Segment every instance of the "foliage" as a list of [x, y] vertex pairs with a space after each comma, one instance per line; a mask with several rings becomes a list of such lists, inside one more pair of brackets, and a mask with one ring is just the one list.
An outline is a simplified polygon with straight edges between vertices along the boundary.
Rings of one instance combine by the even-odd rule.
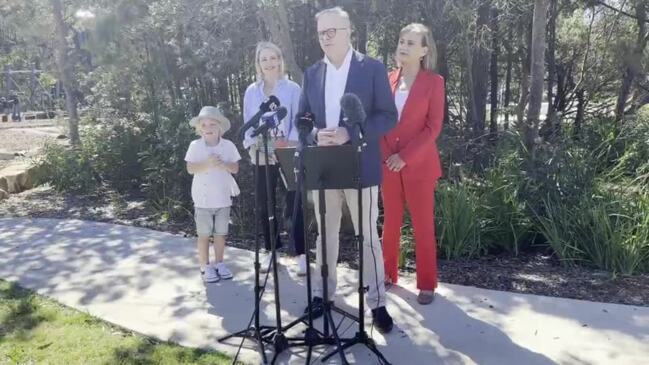
[[[391, 66], [400, 28], [413, 21], [429, 24], [437, 44], [438, 72], [446, 79], [448, 118], [438, 142], [446, 181], [440, 182], [437, 193], [437, 230], [441, 256], [448, 258], [494, 253], [519, 254], [542, 245], [568, 264], [585, 263], [623, 274], [648, 270], [641, 245], [636, 239], [644, 234], [641, 218], [649, 184], [649, 110], [640, 108], [646, 101], [647, 79], [635, 78], [623, 120], [612, 120], [613, 108], [621, 90], [624, 71], [630, 63], [643, 76], [649, 62], [649, 50], [634, 53], [643, 38], [632, 14], [641, 9], [637, 0], [619, 4], [626, 14], [589, 2], [553, 1], [547, 31], [556, 30], [556, 38], [548, 37], [547, 80], [553, 84], [546, 131], [533, 143], [523, 143], [515, 113], [524, 111], [533, 6], [532, 1], [414, 1], [375, 0], [339, 2], [349, 11], [354, 24], [352, 44]], [[91, 192], [103, 186], [122, 193], [133, 191], [144, 193], [163, 219], [180, 219], [191, 213], [190, 176], [185, 171], [184, 156], [188, 143], [195, 138], [186, 121], [204, 105], [220, 105], [232, 119], [234, 131], [241, 123], [242, 94], [255, 77], [253, 54], [257, 41], [272, 38], [262, 12], [280, 2], [183, 0], [66, 1], [65, 18], [70, 28], [69, 51], [83, 103], [82, 144], [74, 150], [51, 144], [44, 149], [39, 178], [64, 191]], [[14, 69], [36, 67], [46, 71], [40, 77], [50, 85], [57, 72], [52, 61], [51, 23], [49, 2], [45, 0], [0, 4], [0, 66]], [[334, 3], [281, 0], [287, 11], [296, 64], [303, 69], [322, 57], [315, 34], [314, 13]], [[244, 164], [237, 178], [242, 190], [233, 210], [234, 234], [246, 236], [252, 229], [253, 186], [251, 169]], [[474, 115], [489, 98], [475, 97], [496, 80], [497, 132], [475, 130]], [[413, 243], [407, 227], [404, 239], [404, 260], [413, 252]], [[487, 57], [495, 52], [495, 73], [486, 78]], [[74, 15], [81, 8], [92, 12], [96, 17], [83, 19]], [[33, 28], [20, 25], [32, 22], [39, 15]], [[233, 134], [226, 136], [241, 145]]]

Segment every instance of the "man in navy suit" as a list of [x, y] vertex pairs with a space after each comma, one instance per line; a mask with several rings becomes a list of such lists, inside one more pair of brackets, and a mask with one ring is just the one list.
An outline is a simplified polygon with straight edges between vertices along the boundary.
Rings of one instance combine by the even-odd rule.
[[[379, 331], [386, 333], [392, 329], [393, 321], [385, 308], [386, 298], [384, 280], [383, 254], [376, 223], [378, 215], [378, 187], [381, 182], [381, 159], [379, 138], [395, 126], [398, 117], [384, 65], [378, 61], [356, 51], [350, 46], [351, 25], [348, 13], [338, 7], [321, 11], [316, 15], [318, 39], [325, 56], [305, 71], [299, 113], [309, 112], [314, 114], [317, 142], [321, 146], [343, 145], [358, 137], [352, 128], [346, 127], [342, 120], [340, 100], [344, 93], [355, 93], [362, 102], [367, 117], [362, 128], [367, 145], [361, 156], [361, 170], [364, 250], [364, 284], [367, 304], [372, 310], [373, 321]], [[348, 204], [355, 229], [358, 230], [358, 209], [357, 190], [353, 189], [325, 190], [327, 261], [329, 267], [328, 290], [332, 295], [336, 288], [336, 266], [338, 257], [339, 235], [343, 201]], [[312, 312], [315, 317], [323, 314], [322, 279], [316, 275]], [[316, 264], [319, 271], [322, 263], [321, 250], [321, 238], [317, 237]], [[314, 191], [315, 211], [319, 209], [318, 194]], [[320, 216], [316, 215], [320, 227]]]

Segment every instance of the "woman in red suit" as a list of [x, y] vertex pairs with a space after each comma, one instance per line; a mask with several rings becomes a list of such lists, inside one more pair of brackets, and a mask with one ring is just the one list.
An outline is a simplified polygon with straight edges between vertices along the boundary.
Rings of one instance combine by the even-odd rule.
[[436, 47], [429, 29], [421, 24], [413, 23], [401, 29], [396, 55], [398, 69], [390, 72], [389, 78], [399, 114], [397, 126], [381, 139], [381, 146], [383, 161], [383, 178], [382, 193], [384, 209], [383, 247], [386, 284], [396, 284], [398, 279], [399, 246], [404, 205], [408, 206], [414, 228], [417, 286], [420, 291], [417, 299], [420, 304], [432, 303], [437, 285], [437, 264], [434, 219], [434, 193], [437, 181], [441, 175], [440, 159], [436, 144], [436, 140], [440, 132], [443, 119], [445, 98], [444, 81], [441, 76], [433, 72], [436, 58]]

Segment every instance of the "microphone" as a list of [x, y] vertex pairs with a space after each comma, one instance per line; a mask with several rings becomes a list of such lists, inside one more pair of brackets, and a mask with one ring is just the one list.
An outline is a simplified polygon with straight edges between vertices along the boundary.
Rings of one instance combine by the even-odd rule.
[[308, 112], [304, 112], [296, 116], [297, 121], [296, 123], [299, 136], [300, 145], [304, 146], [308, 144], [307, 140], [310, 134], [314, 127], [314, 117], [312, 113]]
[[300, 135], [301, 134], [307, 134], [311, 132], [314, 127], [314, 117], [312, 113], [308, 112], [300, 113], [297, 117], [297, 129]]
[[358, 96], [352, 93], [347, 93], [342, 96], [340, 102], [344, 117], [343, 120], [346, 124], [346, 125], [351, 127], [355, 124], [363, 124], [366, 118], [366, 114], [363, 108], [362, 103]]
[[364, 135], [364, 130], [363, 125], [366, 119], [366, 114], [361, 101], [359, 97], [352, 93], [347, 93], [342, 96], [340, 103], [343, 114], [343, 121], [348, 127], [352, 128], [357, 125], [360, 131], [361, 137]]
[[239, 130], [239, 134], [241, 138], [244, 138], [245, 132], [249, 129], [258, 125], [259, 121], [263, 114], [273, 111], [280, 107], [280, 103], [279, 99], [275, 96], [271, 94], [265, 101], [261, 103], [259, 107], [259, 111], [244, 124]]
[[252, 132], [251, 137], [256, 137], [256, 136], [265, 132], [270, 129], [278, 126], [281, 121], [285, 118], [288, 112], [286, 108], [281, 106], [274, 110], [262, 114], [261, 118], [261, 125], [259, 126]]

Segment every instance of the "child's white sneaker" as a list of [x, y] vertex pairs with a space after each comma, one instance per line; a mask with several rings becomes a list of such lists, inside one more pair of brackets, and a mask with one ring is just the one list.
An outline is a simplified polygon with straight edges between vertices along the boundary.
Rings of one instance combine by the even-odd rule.
[[220, 278], [221, 279], [231, 279], [233, 276], [232, 272], [227, 268], [223, 262], [219, 262], [221, 263], [216, 264], [215, 269], [217, 274]]
[[304, 254], [300, 255], [299, 255], [297, 260], [298, 262], [298, 270], [297, 272], [298, 276], [305, 276], [307, 272], [307, 264], [306, 255]]
[[202, 272], [201, 270], [201, 276], [204, 282], [207, 283], [214, 283], [219, 281], [220, 279], [214, 266], [207, 264], [204, 268]]

